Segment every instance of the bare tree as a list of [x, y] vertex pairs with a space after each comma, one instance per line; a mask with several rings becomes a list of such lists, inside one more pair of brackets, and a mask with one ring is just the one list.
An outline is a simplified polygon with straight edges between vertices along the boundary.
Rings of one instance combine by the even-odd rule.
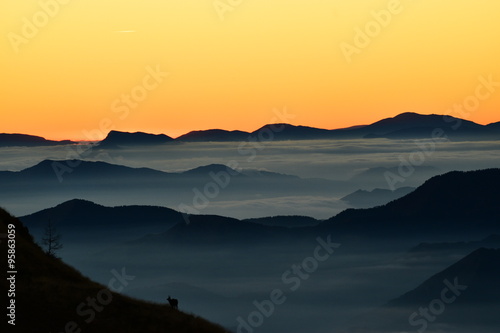
[[49, 219], [49, 221], [45, 228], [44, 236], [42, 239], [42, 243], [46, 248], [45, 252], [50, 256], [53, 257], [58, 258], [57, 254], [56, 256], [56, 251], [60, 250], [63, 246], [60, 242], [61, 236], [57, 231], [55, 227], [51, 221]]

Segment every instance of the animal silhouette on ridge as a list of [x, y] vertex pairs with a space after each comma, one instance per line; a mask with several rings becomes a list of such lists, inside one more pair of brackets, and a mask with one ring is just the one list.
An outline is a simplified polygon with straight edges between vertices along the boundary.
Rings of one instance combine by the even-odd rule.
[[171, 299], [170, 294], [167, 299], [167, 300], [172, 308], [178, 310], [178, 300], [174, 298], [172, 298]]

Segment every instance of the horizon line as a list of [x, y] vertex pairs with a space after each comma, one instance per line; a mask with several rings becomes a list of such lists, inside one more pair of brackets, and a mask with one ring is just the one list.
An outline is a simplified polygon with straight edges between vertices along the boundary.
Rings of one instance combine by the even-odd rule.
[[114, 131], [128, 133], [142, 133], [156, 135], [165, 135], [175, 140], [176, 140], [182, 136], [192, 132], [201, 131], [219, 130], [224, 131], [240, 131], [250, 133], [254, 132], [265, 126], [276, 124], [286, 124], [286, 125], [307, 127], [325, 130], [339, 130], [367, 126], [379, 121], [386, 119], [390, 119], [407, 113], [425, 116], [429, 116], [433, 115], [438, 116], [449, 116], [460, 119], [465, 120], [484, 126], [495, 123], [497, 122], [484, 123], [484, 124], [463, 118], [455, 117], [453, 115], [430, 113], [428, 114], [411, 111], [399, 113], [394, 116], [385, 117], [368, 124], [360, 124], [337, 128], [329, 128], [317, 127], [310, 125], [286, 123], [268, 123], [261, 126], [251, 132], [239, 129], [208, 128], [204, 129], [194, 129], [176, 136], [172, 136], [164, 132], [157, 133], [148, 131], [136, 130], [131, 131], [127, 130], [111, 129], [106, 133], [102, 139], [96, 140], [77, 139], [65, 138], [51, 138], [38, 134], [32, 134], [17, 132], [0, 132], [0, 134], [10, 134], [29, 135], [38, 136], [50, 141], [63, 141], [67, 140], [69, 141], [86, 143], [91, 142], [98, 142], [104, 140], [110, 132]]

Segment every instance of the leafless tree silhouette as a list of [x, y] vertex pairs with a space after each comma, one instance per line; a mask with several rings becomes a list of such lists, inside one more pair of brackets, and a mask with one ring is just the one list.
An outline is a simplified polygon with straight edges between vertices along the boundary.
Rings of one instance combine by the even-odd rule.
[[45, 228], [44, 235], [42, 239], [42, 244], [46, 247], [45, 252], [50, 256], [57, 258], [56, 252], [64, 246], [60, 243], [61, 235], [57, 231], [53, 223], [49, 220]]

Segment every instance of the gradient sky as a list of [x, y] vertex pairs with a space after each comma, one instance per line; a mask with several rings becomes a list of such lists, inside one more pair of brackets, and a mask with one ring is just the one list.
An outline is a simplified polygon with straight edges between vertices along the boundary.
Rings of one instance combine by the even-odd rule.
[[[0, 132], [36, 134], [52, 139], [86, 139], [83, 130], [105, 135], [109, 129], [165, 133], [174, 137], [191, 130], [213, 128], [254, 130], [274, 119], [273, 109], [286, 109], [295, 116], [287, 122], [325, 128], [337, 128], [368, 123], [406, 111], [445, 114], [455, 104], [474, 94], [481, 76], [500, 80], [500, 19], [500, 0], [389, 0], [240, 0], [189, 0], [65, 0], [63, 5], [56, 0], [27, 1], [5, 0], [0, 5], [1, 63]], [[398, 9], [387, 24], [372, 32], [369, 45], [360, 47], [348, 62], [340, 47], [346, 43], [355, 47], [356, 28], [365, 29], [366, 24], [375, 28], [372, 12], [394, 8]], [[134, 89], [139, 92], [150, 67], [159, 69], [170, 74], [134, 108], [124, 106], [120, 98]], [[499, 121], [500, 87], [498, 91], [480, 102], [479, 107], [464, 117], [482, 124]], [[43, 12], [40, 3], [57, 4], [57, 8], [49, 7], [53, 18]], [[223, 13], [216, 10], [214, 4], [236, 4]], [[25, 26], [34, 20], [40, 27], [34, 33]]]

